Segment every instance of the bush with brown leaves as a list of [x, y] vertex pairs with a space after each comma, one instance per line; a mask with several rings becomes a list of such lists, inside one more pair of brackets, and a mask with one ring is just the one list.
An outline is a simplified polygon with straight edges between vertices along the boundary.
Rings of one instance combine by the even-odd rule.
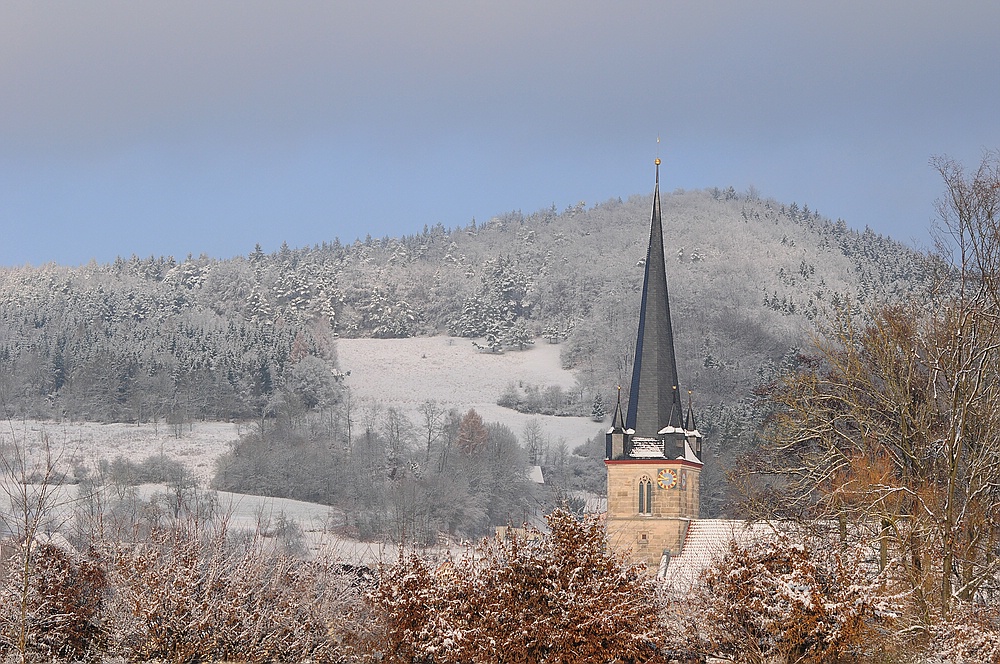
[[705, 608], [703, 624], [706, 637], [715, 653], [737, 662], [760, 664], [773, 661], [818, 662], [861, 662], [889, 647], [893, 624], [898, 614], [896, 598], [886, 595], [882, 588], [882, 580], [863, 563], [864, 549], [859, 547], [840, 548], [828, 542], [795, 541], [782, 533], [774, 537], [741, 544], [733, 541], [724, 555], [706, 570], [701, 590]]
[[15, 553], [7, 559], [0, 587], [0, 654], [16, 654], [26, 659], [52, 659], [79, 660], [93, 655], [103, 642], [102, 601], [107, 585], [101, 562], [91, 555], [80, 555], [49, 543], [34, 542], [32, 546], [14, 545]]
[[155, 532], [150, 541], [134, 545], [118, 545], [109, 557], [109, 574], [113, 591], [108, 601], [107, 617], [112, 625], [111, 651], [130, 660], [162, 659], [171, 661], [220, 660], [251, 662], [295, 661], [336, 662], [349, 658], [363, 641], [353, 627], [364, 623], [359, 595], [338, 567], [318, 562], [308, 562], [269, 552], [256, 539], [248, 545], [235, 546], [222, 532], [210, 538], [200, 531], [177, 529]]
[[547, 516], [549, 531], [484, 544], [459, 562], [432, 569], [428, 562], [414, 555], [384, 569], [381, 584], [371, 598], [386, 631], [383, 646], [386, 662], [569, 662], [592, 661], [627, 662], [664, 662], [661, 648], [663, 629], [654, 581], [642, 569], [628, 564], [606, 548], [604, 526], [594, 518], [579, 519], [561, 509]]

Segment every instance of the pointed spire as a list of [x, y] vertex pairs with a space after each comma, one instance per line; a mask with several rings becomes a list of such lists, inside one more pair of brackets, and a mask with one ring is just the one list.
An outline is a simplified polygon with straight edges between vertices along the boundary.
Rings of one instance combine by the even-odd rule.
[[685, 431], [694, 431], [697, 429], [694, 416], [693, 402], [691, 389], [687, 392], [689, 397], [688, 401], [687, 416], [684, 427]]
[[687, 417], [685, 425], [685, 436], [684, 459], [701, 463], [702, 447], [702, 434], [697, 430], [697, 426], [694, 415], [692, 392], [688, 390], [688, 408]]
[[641, 437], [655, 437], [662, 428], [670, 426], [680, 429], [684, 421], [680, 395], [668, 299], [659, 190], [659, 157], [656, 162], [656, 177], [651, 218], [650, 238], [646, 261], [632, 379], [626, 422], [627, 428], [632, 429]]
[[614, 413], [612, 420], [612, 426], [606, 433], [606, 459], [617, 459], [627, 456], [628, 441], [630, 440], [630, 432], [625, 429], [625, 424], [622, 412], [621, 397], [621, 386], [618, 386], [618, 396]]
[[612, 431], [623, 432], [625, 429], [624, 417], [622, 412], [621, 399], [621, 385], [618, 386], [617, 401], [616, 406], [612, 420]]

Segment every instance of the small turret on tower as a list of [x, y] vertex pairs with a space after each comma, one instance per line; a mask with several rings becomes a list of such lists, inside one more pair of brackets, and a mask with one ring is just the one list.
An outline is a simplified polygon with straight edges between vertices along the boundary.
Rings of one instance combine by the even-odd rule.
[[635, 431], [626, 428], [621, 403], [621, 388], [619, 385], [618, 390], [616, 406], [612, 420], [612, 426], [606, 433], [606, 459], [618, 459], [625, 458], [629, 451], [626, 446], [626, 442]]
[[693, 406], [692, 391], [688, 391], [688, 401], [687, 416], [684, 427], [687, 446], [686, 451], [691, 451], [699, 461], [702, 454], [702, 434], [698, 431], [695, 420]]

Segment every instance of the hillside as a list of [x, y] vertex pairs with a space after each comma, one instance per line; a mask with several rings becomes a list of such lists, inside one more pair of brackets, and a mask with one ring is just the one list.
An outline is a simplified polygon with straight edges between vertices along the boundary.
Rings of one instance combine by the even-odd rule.
[[[587, 415], [596, 396], [611, 405], [617, 384], [627, 388], [651, 201], [647, 195], [530, 214], [515, 212], [453, 230], [439, 225], [406, 237], [327, 242], [317, 246], [230, 258], [123, 258], [107, 265], [25, 267], [0, 271], [0, 404], [8, 416], [127, 422], [165, 421], [176, 425], [198, 419], [285, 420], [291, 424], [301, 414], [326, 412], [334, 438], [343, 434], [344, 385], [363, 385], [362, 367], [345, 380], [338, 371], [337, 338], [398, 338], [442, 334], [479, 339], [480, 346], [513, 353], [531, 339], [558, 343], [562, 366], [575, 372], [572, 387], [563, 375], [531, 387], [561, 384], [569, 411]], [[868, 230], [862, 234], [796, 203], [786, 204], [731, 190], [678, 191], [663, 196], [667, 268], [682, 387], [692, 390], [700, 427], [708, 434], [711, 472], [720, 473], [741, 447], [752, 443], [756, 416], [748, 395], [794, 361], [814, 325], [830, 308], [916, 292], [929, 282], [936, 263], [927, 256]], [[464, 371], [475, 376], [486, 367], [475, 358]], [[715, 512], [725, 497], [715, 494], [707, 502]]]

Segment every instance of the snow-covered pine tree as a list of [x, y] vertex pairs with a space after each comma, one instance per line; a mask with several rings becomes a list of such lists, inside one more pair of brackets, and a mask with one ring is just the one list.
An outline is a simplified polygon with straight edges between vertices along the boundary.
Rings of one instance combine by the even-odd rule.
[[603, 422], [606, 417], [606, 412], [603, 398], [601, 394], [597, 393], [594, 398], [591, 413], [592, 420], [596, 422]]

